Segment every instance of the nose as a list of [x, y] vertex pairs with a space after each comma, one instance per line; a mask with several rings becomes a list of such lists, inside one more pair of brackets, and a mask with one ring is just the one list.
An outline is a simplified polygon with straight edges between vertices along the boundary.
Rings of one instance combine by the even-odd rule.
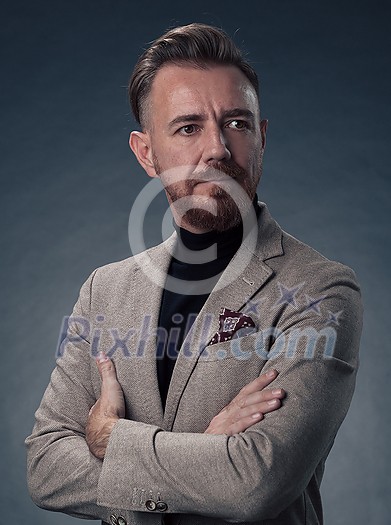
[[212, 129], [208, 130], [204, 135], [203, 163], [208, 164], [224, 160], [226, 161], [231, 158], [231, 153], [225, 136], [220, 128], [216, 126]]

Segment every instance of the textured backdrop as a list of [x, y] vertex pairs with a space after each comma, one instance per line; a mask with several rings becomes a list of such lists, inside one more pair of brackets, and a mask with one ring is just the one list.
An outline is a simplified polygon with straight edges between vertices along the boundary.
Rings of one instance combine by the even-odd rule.
[[[136, 59], [145, 44], [161, 34], [168, 26], [199, 21], [223, 27], [248, 53], [261, 78], [263, 117], [270, 119], [263, 177], [259, 193], [283, 228], [325, 254], [354, 268], [362, 285], [365, 308], [365, 323], [361, 349], [361, 367], [352, 407], [340, 431], [327, 464], [323, 488], [326, 525], [388, 525], [390, 518], [390, 474], [391, 412], [389, 407], [390, 347], [388, 334], [389, 308], [390, 121], [390, 3], [385, 1], [292, 1], [286, 0], [173, 2], [114, 0], [2, 0], [0, 4], [1, 32], [1, 197], [2, 325], [1, 384], [2, 393], [0, 522], [16, 525], [64, 525], [76, 522], [71, 518], [42, 511], [31, 503], [26, 489], [24, 439], [33, 426], [33, 415], [48, 382], [62, 317], [70, 312], [82, 282], [95, 267], [128, 256], [127, 222], [132, 202], [147, 180], [127, 146], [128, 133], [134, 126], [127, 106], [125, 85]], [[164, 201], [157, 199], [145, 229], [149, 245], [159, 242], [159, 216]]]

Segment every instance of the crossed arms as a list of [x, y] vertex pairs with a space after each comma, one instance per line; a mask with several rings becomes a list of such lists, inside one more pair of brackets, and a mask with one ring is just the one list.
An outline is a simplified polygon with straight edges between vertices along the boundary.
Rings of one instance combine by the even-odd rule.
[[[265, 414], [277, 409], [281, 406], [281, 400], [285, 395], [283, 388], [265, 389], [279, 374], [276, 370], [272, 369], [261, 375], [243, 388], [235, 398], [218, 414], [211, 421], [205, 433], [217, 435], [221, 434], [232, 436], [246, 430], [257, 422], [261, 421]], [[101, 353], [97, 359], [97, 364], [102, 382], [101, 396], [90, 410], [86, 430], [86, 442], [92, 454], [99, 459], [103, 460], [111, 433], [118, 420], [125, 418], [125, 402], [121, 386], [117, 378], [114, 365], [108, 357]]]
[[[120, 396], [111, 362], [105, 360], [99, 365], [103, 380], [100, 400], [96, 394], [92, 381], [92, 366], [96, 366], [90, 356], [88, 340], [69, 347], [58, 362], [37, 414], [33, 433], [26, 441], [28, 448], [29, 487], [34, 501], [44, 508], [61, 511], [75, 516], [101, 519], [108, 522], [111, 513], [117, 511], [131, 520], [134, 512], [145, 512], [145, 498], [139, 497], [142, 491], [161, 496], [168, 504], [168, 512], [196, 514], [232, 521], [256, 521], [276, 517], [302, 494], [329, 451], [331, 444], [348, 408], [354, 387], [361, 314], [357, 287], [351, 275], [345, 273], [337, 282], [324, 284], [327, 297], [324, 301], [331, 311], [344, 308], [345, 316], [338, 333], [333, 355], [325, 359], [321, 352], [316, 351], [310, 360], [305, 358], [299, 344], [295, 359], [288, 359], [281, 355], [264, 364], [262, 372], [276, 369], [280, 373], [274, 378], [272, 388], [278, 390], [278, 394], [264, 394], [269, 380], [263, 375], [228, 408], [217, 414], [205, 433], [183, 432], [168, 432], [157, 426], [123, 418], [121, 406], [117, 402]], [[282, 398], [285, 390], [288, 395], [282, 406], [256, 421], [246, 419], [254, 413], [266, 413], [268, 396]], [[284, 333], [295, 330], [299, 324], [294, 314], [285, 318]], [[304, 321], [312, 326], [322, 327], [323, 320], [313, 315]], [[251, 408], [249, 415], [244, 398]]]

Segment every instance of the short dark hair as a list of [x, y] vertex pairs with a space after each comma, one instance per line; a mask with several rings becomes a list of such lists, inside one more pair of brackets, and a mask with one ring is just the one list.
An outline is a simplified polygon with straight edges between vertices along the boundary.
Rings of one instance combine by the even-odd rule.
[[239, 68], [249, 80], [259, 97], [259, 84], [256, 72], [244, 58], [241, 51], [224, 31], [215, 27], [199, 23], [193, 23], [188, 25], [173, 28], [157, 39], [141, 55], [136, 64], [129, 82], [128, 91], [130, 104], [136, 121], [143, 126], [145, 114], [145, 103], [151, 89], [153, 81], [158, 70], [165, 63], [183, 64], [185, 62], [202, 69], [207, 68], [208, 64], [220, 64], [233, 65]]

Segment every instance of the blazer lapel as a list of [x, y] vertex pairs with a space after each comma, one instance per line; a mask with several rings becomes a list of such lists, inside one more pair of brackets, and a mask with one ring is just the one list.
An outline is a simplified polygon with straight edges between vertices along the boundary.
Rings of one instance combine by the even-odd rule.
[[156, 344], [156, 330], [158, 323], [161, 299], [171, 255], [172, 246], [175, 242], [175, 234], [160, 245], [135, 256], [136, 263], [132, 283], [132, 323], [139, 331], [139, 338], [137, 347], [136, 366], [133, 359], [122, 359], [121, 367], [131, 367], [125, 373], [127, 378], [132, 378], [133, 384], [128, 387], [134, 394], [131, 399], [140, 399], [140, 403], [131, 407], [134, 418], [139, 421], [160, 426], [163, 426], [163, 411], [157, 377]]
[[270, 258], [283, 255], [282, 242], [282, 231], [275, 221], [271, 217], [266, 206], [262, 202], [259, 220], [259, 229], [255, 244], [251, 245], [251, 241], [245, 240], [222, 275], [215, 288], [208, 298], [183, 343], [175, 365], [169, 388], [164, 415], [164, 428], [168, 429], [172, 428], [179, 403], [182, 393], [199, 357], [212, 337], [219, 327], [219, 313], [222, 307], [226, 307], [231, 310], [238, 311], [245, 306], [248, 301], [273, 275], [273, 271], [264, 261]]

